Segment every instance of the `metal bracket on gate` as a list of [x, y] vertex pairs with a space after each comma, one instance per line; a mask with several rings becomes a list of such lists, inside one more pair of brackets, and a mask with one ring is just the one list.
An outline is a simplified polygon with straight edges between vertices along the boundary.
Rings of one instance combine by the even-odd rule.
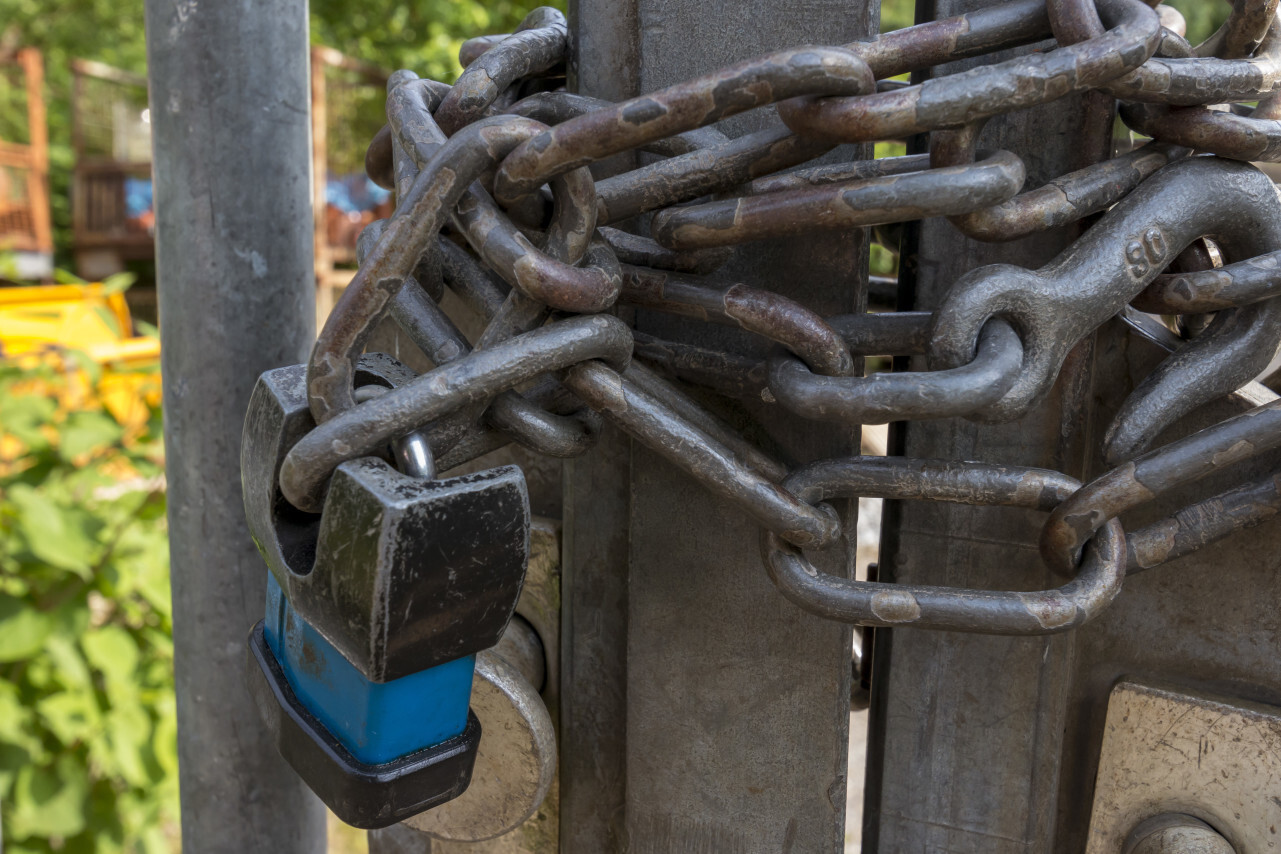
[[1163, 816], [1189, 816], [1209, 826], [1240, 854], [1281, 851], [1281, 708], [1127, 681], [1116, 684], [1109, 701], [1086, 854], [1112, 854], [1124, 850], [1142, 850], [1130, 836], [1147, 821]]

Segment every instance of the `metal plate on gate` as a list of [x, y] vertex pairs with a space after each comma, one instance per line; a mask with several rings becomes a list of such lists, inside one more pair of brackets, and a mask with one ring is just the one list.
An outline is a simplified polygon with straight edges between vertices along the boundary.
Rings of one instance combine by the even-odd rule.
[[1241, 700], [1180, 693], [1170, 689], [1122, 681], [1112, 691], [1108, 708], [1086, 854], [1116, 854], [1133, 828], [1144, 820], [1163, 813], [1182, 813], [1197, 817], [1225, 836], [1239, 854], [1281, 851], [1281, 709]]

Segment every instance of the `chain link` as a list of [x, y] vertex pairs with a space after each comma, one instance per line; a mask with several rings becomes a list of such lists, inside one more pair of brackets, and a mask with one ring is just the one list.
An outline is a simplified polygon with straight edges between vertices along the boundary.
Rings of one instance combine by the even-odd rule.
[[[860, 624], [1030, 635], [1068, 630], [1096, 616], [1119, 592], [1126, 573], [1150, 569], [1276, 515], [1281, 506], [1278, 474], [1249, 480], [1126, 535], [1116, 517], [1188, 483], [1281, 447], [1281, 403], [1255, 383], [1281, 351], [1281, 202], [1270, 179], [1246, 160], [1281, 160], [1281, 37], [1276, 0], [1238, 1], [1224, 26], [1202, 45], [1187, 44], [1178, 12], [1132, 0], [1018, 0], [842, 46], [803, 46], [760, 56], [616, 105], [559, 90], [569, 47], [566, 20], [552, 9], [537, 9], [510, 35], [476, 37], [462, 45], [464, 72], [453, 86], [397, 71], [388, 84], [387, 126], [373, 138], [365, 160], [371, 179], [398, 192], [396, 212], [361, 235], [360, 268], [319, 336], [306, 376], [316, 428], [292, 447], [279, 474], [282, 492], [299, 509], [318, 513], [333, 468], [410, 434], [442, 472], [511, 441], [556, 457], [585, 453], [606, 419], [760, 523], [765, 569], [785, 597], [821, 617]], [[1112, 470], [1085, 486], [1058, 472], [971, 462], [860, 457], [815, 461], [793, 470], [755, 446], [677, 385], [761, 401], [804, 419], [852, 424], [954, 417], [1010, 422], [1044, 401], [1072, 348], [1118, 314], [1141, 332], [1158, 321], [1139, 312], [1182, 316], [1180, 329], [1194, 331], [1130, 394], [1103, 439]], [[936, 311], [823, 317], [800, 303], [762, 288], [706, 281], [743, 242], [945, 216], [972, 239], [1008, 241], [1103, 214], [1079, 239], [1040, 270], [993, 264], [958, 278]], [[1047, 512], [1040, 554], [1067, 584], [1041, 592], [981, 591], [855, 581], [819, 573], [800, 550], [830, 546], [843, 536], [832, 498], [873, 497], [1021, 507]], [[1152, 142], [1024, 191], [1025, 165], [1014, 153], [976, 148], [987, 119], [1092, 89], [1119, 100], [1121, 119]], [[625, 305], [742, 328], [779, 345], [765, 361], [634, 332], [610, 312]], [[383, 394], [354, 396], [355, 360], [382, 317], [392, 315], [436, 368]], [[1187, 412], [1247, 385], [1262, 406], [1153, 451], [1152, 441]], [[800, 167], [843, 143], [891, 140], [929, 132], [929, 154]], [[1052, 48], [907, 86], [887, 78], [1048, 39]], [[773, 104], [782, 122], [733, 140], [711, 126], [725, 117]], [[447, 287], [488, 325], [474, 343], [462, 335], [437, 304]], [[863, 356], [914, 356], [932, 369], [859, 375]], [[594, 181], [589, 164], [644, 151], [635, 168]]]

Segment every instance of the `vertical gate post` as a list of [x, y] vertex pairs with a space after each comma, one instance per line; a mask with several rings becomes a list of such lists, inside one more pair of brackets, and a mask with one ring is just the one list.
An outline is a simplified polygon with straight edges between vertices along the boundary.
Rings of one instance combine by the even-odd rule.
[[[559, 851], [563, 854], [840, 852], [843, 848], [852, 638], [850, 628], [816, 618], [787, 602], [769, 582], [759, 553], [760, 528], [738, 509], [716, 498], [665, 460], [607, 425], [590, 453], [566, 462], [562, 544]], [[796, 8], [736, 0], [712, 5], [696, 0], [570, 0], [570, 89], [616, 102], [779, 48], [805, 44], [840, 44], [874, 35], [880, 15], [877, 0], [810, 0]], [[827, 316], [865, 307], [867, 244], [863, 230], [742, 246], [715, 277], [719, 283], [740, 282], [785, 294]], [[739, 406], [718, 399], [704, 401], [726, 419], [743, 425], [790, 463], [858, 452], [859, 430], [806, 423], [771, 413], [764, 404]], [[767, 345], [739, 331], [639, 311], [635, 328], [670, 339], [764, 357]], [[425, 854], [436, 846], [400, 827], [371, 833], [371, 850], [383, 854]], [[734, 137], [778, 121], [772, 110], [761, 110], [721, 123], [720, 128]], [[824, 570], [852, 576], [856, 507], [847, 505], [843, 520], [851, 542]], [[844, 146], [833, 158], [851, 159], [871, 153]], [[627, 156], [598, 165], [599, 172], [627, 166]], [[497, 843], [477, 843], [476, 850], [512, 850]]]
[[[913, 629], [877, 630], [864, 820], [864, 851], [980, 851], [1007, 854], [1049, 851], [1054, 834], [1059, 770], [1074, 652], [1074, 636], [1008, 637]], [[1044, 515], [931, 502], [887, 502], [879, 568], [882, 579], [914, 584], [1002, 589], [1036, 589], [1059, 585], [1039, 557], [1035, 546]], [[921, 458], [968, 459], [1054, 469], [1082, 479], [1086, 470], [1091, 387], [1092, 342], [1088, 339], [1069, 356], [1053, 392], [1027, 416], [1010, 424], [979, 424], [958, 419], [901, 423], [893, 437], [889, 453]], [[986, 127], [980, 146], [1014, 151], [1027, 166], [1026, 192], [1056, 177], [1107, 157], [1111, 143], [1112, 101], [1095, 92], [994, 118]], [[1052, 230], [1009, 243], [985, 244], [968, 239], [941, 217], [910, 226], [917, 252], [900, 285], [900, 309], [932, 310], [965, 271], [997, 262], [1036, 268], [1051, 259], [1084, 227], [1079, 225]], [[918, 21], [938, 20], [993, 4], [987, 0], [919, 0]], [[941, 65], [936, 75], [953, 74], [980, 61]], [[1000, 60], [1035, 48], [1026, 48], [997, 55]]]
[[244, 683], [244, 650], [249, 627], [264, 614], [265, 567], [246, 531], [238, 473], [241, 427], [250, 391], [262, 370], [304, 361], [315, 333], [308, 102], [308, 6], [306, 0], [272, 3], [145, 0], [157, 222], [157, 252], [173, 596], [183, 850], [189, 854], [256, 851], [313, 854], [325, 848], [324, 812], [320, 804], [278, 755], [260, 721]]
[[[848, 628], [816, 618], [787, 603], [768, 581], [761, 564], [758, 526], [636, 442], [617, 439], [567, 467], [562, 645], [561, 851], [565, 853], [692, 851], [736, 852], [838, 851], [843, 844], [851, 637]], [[574, 53], [570, 84], [581, 93], [616, 99], [651, 91], [742, 59], [797, 44], [839, 44], [872, 35], [880, 18], [877, 0], [817, 0], [803, 4], [707, 3], [696, 0], [577, 0], [570, 13]], [[825, 315], [859, 310], [865, 298], [866, 242], [861, 231], [744, 246], [716, 277], [782, 292]], [[748, 407], [783, 456], [793, 461], [858, 451], [858, 431], [771, 418], [763, 407]], [[759, 355], [761, 345], [737, 331], [640, 312], [635, 327], [666, 338]], [[733, 137], [778, 119], [765, 109], [720, 124]], [[853, 545], [843, 564], [831, 570], [852, 573]], [[744, 412], [728, 408], [721, 413], [733, 421]]]

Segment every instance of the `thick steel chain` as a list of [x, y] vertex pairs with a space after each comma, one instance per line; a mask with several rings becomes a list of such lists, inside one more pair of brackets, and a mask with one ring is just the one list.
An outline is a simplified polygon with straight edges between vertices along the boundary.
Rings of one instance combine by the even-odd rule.
[[[511, 441], [556, 457], [587, 452], [604, 418], [659, 453], [762, 525], [764, 566], [784, 596], [820, 617], [856, 623], [1015, 634], [1059, 632], [1091, 620], [1119, 593], [1126, 573], [1149, 569], [1276, 515], [1281, 505], [1278, 475], [1250, 480], [1127, 535], [1117, 515], [1194, 480], [1281, 446], [1281, 403], [1258, 383], [1281, 349], [1281, 196], [1250, 160], [1281, 160], [1281, 35], [1276, 0], [1238, 1], [1225, 25], [1201, 46], [1187, 44], [1177, 11], [1132, 0], [1015, 0], [970, 14], [889, 33], [871, 42], [779, 50], [616, 105], [562, 91], [569, 31], [560, 12], [539, 8], [511, 35], [472, 38], [461, 49], [464, 72], [452, 86], [397, 71], [388, 86], [387, 125], [371, 142], [366, 165], [372, 180], [397, 191], [398, 209], [362, 234], [361, 266], [319, 336], [308, 369], [308, 397], [317, 426], [291, 449], [279, 474], [282, 493], [301, 510], [318, 512], [333, 468], [410, 434], [428, 443], [442, 472]], [[1008, 422], [1043, 402], [1072, 348], [1118, 314], [1142, 331], [1158, 321], [1139, 312], [1183, 317], [1179, 329], [1194, 330], [1128, 398], [1103, 440], [1113, 470], [1085, 486], [1060, 473], [970, 462], [860, 457], [815, 461], [790, 471], [678, 388], [681, 382], [783, 408], [796, 417], [853, 424], [950, 417]], [[704, 280], [743, 242], [944, 216], [971, 238], [1001, 242], [1070, 223], [1103, 214], [1077, 241], [1039, 271], [999, 264], [974, 270], [955, 282], [937, 311], [826, 317], [767, 289]], [[1007, 505], [1047, 511], [1041, 555], [1066, 585], [1037, 593], [933, 588], [853, 581], [817, 572], [800, 550], [834, 545], [842, 533], [832, 497], [871, 497]], [[1118, 99], [1122, 120], [1153, 141], [1025, 192], [1023, 162], [1012, 153], [975, 148], [987, 119], [1090, 89]], [[356, 360], [375, 326], [390, 314], [438, 367], [406, 384], [358, 402], [353, 385]], [[633, 306], [739, 327], [779, 345], [766, 361], [642, 335], [611, 314], [615, 306]], [[1258, 408], [1163, 447], [1150, 449], [1157, 435], [1191, 410], [1245, 386]], [[929, 132], [930, 154], [797, 168], [843, 143], [889, 140]], [[890, 77], [1039, 41], [1043, 50], [911, 86]], [[773, 104], [782, 122], [735, 140], [710, 127], [723, 118]], [[466, 340], [436, 303], [448, 287], [488, 325], [475, 342]], [[859, 356], [922, 356], [931, 370], [860, 375]], [[587, 167], [617, 154], [646, 152], [638, 168], [595, 180]]]

